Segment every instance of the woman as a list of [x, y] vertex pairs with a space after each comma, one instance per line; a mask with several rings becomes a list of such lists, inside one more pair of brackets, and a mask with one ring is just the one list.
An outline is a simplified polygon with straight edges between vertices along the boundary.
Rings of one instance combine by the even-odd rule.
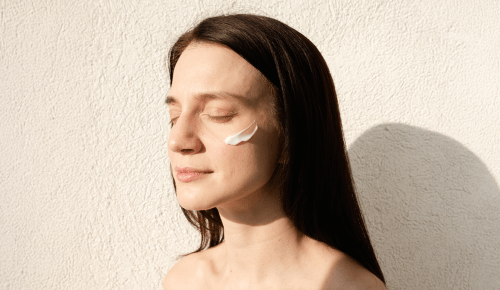
[[198, 250], [179, 261], [169, 272], [164, 281], [165, 289], [385, 289], [384, 278], [375, 256], [357, 201], [344, 142], [339, 111], [333, 82], [326, 63], [315, 46], [303, 35], [277, 20], [255, 15], [231, 15], [208, 18], [180, 37], [170, 51], [169, 67], [171, 88], [167, 101], [172, 122], [168, 146], [178, 200], [187, 218], [201, 233], [201, 244]]

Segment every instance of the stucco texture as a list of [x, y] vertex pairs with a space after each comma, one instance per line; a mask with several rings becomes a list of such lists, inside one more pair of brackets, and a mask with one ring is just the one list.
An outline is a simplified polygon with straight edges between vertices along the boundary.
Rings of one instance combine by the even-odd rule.
[[299, 30], [316, 44], [326, 59], [335, 80], [349, 152], [361, 203], [374, 246], [390, 289], [500, 289], [500, 1], [486, 0], [289, 1], [157, 0], [135, 1], [0, 1], [0, 289], [160, 289], [163, 277], [180, 255], [194, 249], [199, 239], [182, 216], [173, 189], [167, 152], [168, 116], [165, 100], [169, 87], [166, 63], [168, 49], [180, 34], [206, 16], [234, 12], [251, 12], [276, 18]]

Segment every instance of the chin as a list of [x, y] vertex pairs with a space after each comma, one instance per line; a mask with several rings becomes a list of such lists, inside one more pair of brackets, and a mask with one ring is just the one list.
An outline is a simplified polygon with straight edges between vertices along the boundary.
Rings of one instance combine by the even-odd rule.
[[182, 190], [177, 189], [177, 199], [180, 206], [186, 210], [197, 210], [195, 211], [207, 210], [211, 209], [215, 207], [215, 203], [205, 200], [203, 200], [202, 196], [198, 195], [201, 193], [191, 192], [186, 192]]
[[179, 204], [183, 209], [193, 211], [197, 211], [208, 210], [212, 208], [208, 208], [194, 204], [188, 204], [179, 202]]

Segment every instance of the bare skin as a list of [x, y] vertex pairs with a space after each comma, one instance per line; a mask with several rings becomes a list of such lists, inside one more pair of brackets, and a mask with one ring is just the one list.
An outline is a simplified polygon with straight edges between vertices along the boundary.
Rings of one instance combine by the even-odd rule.
[[[188, 289], [288, 289], [386, 289], [383, 283], [374, 275], [347, 255], [299, 233], [284, 214], [276, 192], [267, 185], [280, 157], [280, 146], [281, 142], [275, 120], [269, 113], [271, 104], [270, 92], [265, 80], [255, 68], [227, 47], [213, 44], [198, 43], [189, 45], [180, 58], [175, 69], [169, 100], [170, 117], [175, 121], [169, 136], [169, 155], [177, 188], [177, 199], [185, 209], [196, 210], [218, 208], [224, 227], [225, 241], [218, 246], [188, 256], [179, 261], [168, 273], [163, 284], [165, 290]], [[230, 146], [223, 142], [225, 137], [244, 128], [254, 120], [258, 122], [259, 129], [252, 139], [237, 146]], [[208, 92], [224, 92], [239, 94], [239, 98], [202, 98], [198, 97]], [[182, 168], [193, 167], [203, 171], [193, 180], [184, 179]]]
[[[164, 281], [164, 290], [187, 289], [281, 289], [285, 290], [300, 289], [386, 289], [383, 283], [370, 272], [348, 256], [311, 239], [304, 237], [300, 237], [293, 240], [286, 240], [286, 236], [299, 237], [296, 231], [287, 231], [259, 242], [247, 242], [243, 235], [236, 240], [225, 241], [220, 245], [205, 251], [187, 256], [176, 264], [167, 275]], [[251, 234], [259, 235], [285, 221], [281, 220], [258, 233]], [[234, 248], [234, 242], [242, 247]]]

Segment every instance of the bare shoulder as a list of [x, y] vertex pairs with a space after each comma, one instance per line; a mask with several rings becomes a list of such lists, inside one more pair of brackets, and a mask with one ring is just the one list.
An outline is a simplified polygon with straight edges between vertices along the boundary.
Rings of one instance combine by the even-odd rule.
[[191, 290], [206, 289], [206, 284], [208, 277], [213, 270], [213, 257], [214, 251], [211, 249], [200, 252], [191, 254], [183, 258], [174, 265], [167, 274], [163, 282], [163, 290], [176, 290], [180, 289], [187, 290]]
[[326, 283], [327, 287], [324, 289], [341, 289], [364, 290], [387, 290], [385, 284], [376, 276], [351, 257], [342, 253], [340, 257], [335, 264]]
[[200, 268], [202, 261], [200, 261], [199, 253], [195, 253], [187, 256], [183, 258], [179, 261], [170, 269], [165, 278], [163, 282], [163, 289], [166, 290], [189, 289], [202, 289], [197, 285], [200, 285], [203, 278], [196, 269]]
[[210, 268], [211, 263], [206, 251], [191, 254], [183, 258], [172, 267], [163, 280], [163, 289], [166, 290], [179, 290], [177, 289], [194, 290], [203, 289], [203, 286], [206, 279], [207, 272]]

